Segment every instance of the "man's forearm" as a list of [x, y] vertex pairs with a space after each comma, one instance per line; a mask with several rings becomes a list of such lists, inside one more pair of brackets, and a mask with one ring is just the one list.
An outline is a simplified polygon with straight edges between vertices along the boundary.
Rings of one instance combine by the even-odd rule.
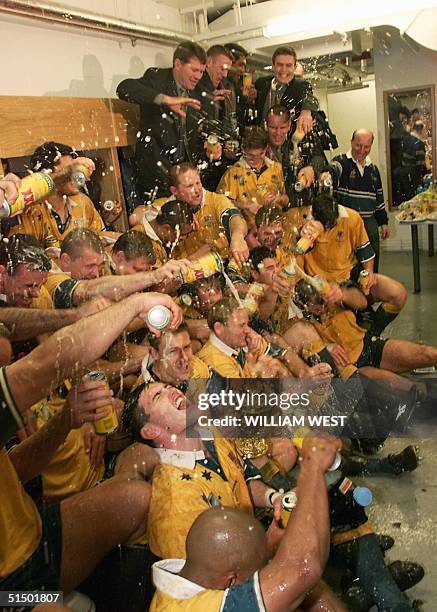
[[[305, 567], [307, 563], [308, 574], [312, 573], [309, 565], [312, 561], [316, 566], [314, 572], [323, 571], [329, 554], [330, 528], [327, 490], [324, 475], [319, 466], [313, 464], [307, 460], [300, 462], [300, 469], [296, 493], [298, 502], [294, 509], [285, 533], [274, 559], [271, 563], [271, 571], [284, 571], [284, 579], [290, 571], [290, 560], [296, 566]], [[304, 546], [296, 547], [296, 541], [305, 542]]]
[[366, 261], [367, 262], [362, 262], [362, 265], [363, 269], [371, 273], [375, 272], [374, 271], [374, 263], [375, 259], [373, 258]]
[[10, 331], [12, 341], [20, 341], [35, 337], [45, 333], [54, 332], [63, 327], [71, 324], [77, 321], [79, 317], [79, 312], [75, 309], [56, 310], [17, 308], [0, 308], [0, 321], [4, 323]]
[[7, 377], [11, 391], [18, 409], [22, 414], [30, 406], [55, 388], [64, 380], [76, 372], [80, 372], [82, 367], [94, 361], [101, 356], [135, 316], [141, 312], [141, 300], [144, 296], [134, 295], [119, 303], [113, 305], [103, 311], [85, 318], [74, 324], [60, 330], [54, 334], [30, 353], [7, 368]]
[[118, 301], [136, 292], [141, 291], [151, 286], [156, 283], [154, 272], [141, 272], [130, 275], [116, 276], [104, 276], [96, 279], [81, 281], [77, 286], [73, 294], [73, 304], [76, 306], [95, 298], [101, 296], [113, 301]]
[[229, 225], [230, 233], [231, 237], [235, 235], [239, 235], [243, 237], [243, 238], [247, 235], [248, 229], [245, 219], [239, 215], [234, 215], [230, 220]]

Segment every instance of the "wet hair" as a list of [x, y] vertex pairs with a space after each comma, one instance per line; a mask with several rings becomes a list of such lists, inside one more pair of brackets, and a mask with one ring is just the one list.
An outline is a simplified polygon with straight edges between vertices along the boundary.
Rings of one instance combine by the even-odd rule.
[[160, 225], [168, 224], [173, 230], [177, 226], [181, 227], [187, 225], [191, 225], [193, 222], [193, 213], [188, 204], [178, 200], [170, 200], [161, 207], [155, 220]]
[[252, 127], [246, 128], [245, 133], [243, 139], [242, 146], [243, 150], [247, 151], [251, 149], [264, 149], [267, 147], [268, 141], [267, 135], [264, 129], [258, 126], [254, 126]]
[[293, 300], [300, 309], [304, 310], [308, 310], [308, 306], [311, 302], [315, 304], [324, 304], [323, 298], [317, 290], [305, 280], [301, 279], [294, 288]]
[[154, 252], [152, 243], [149, 237], [145, 233], [134, 230], [129, 230], [119, 236], [112, 249], [112, 253], [115, 254], [119, 252], [123, 252], [127, 261], [131, 261], [139, 257], [144, 257], [153, 265], [156, 261], [156, 256]]
[[179, 334], [185, 332], [189, 334], [189, 329], [187, 323], [183, 321], [177, 329], [169, 329], [162, 331], [161, 335], [158, 337], [154, 334], [152, 332], [148, 331], [147, 335], [147, 339], [151, 347], [157, 351], [159, 351], [160, 345], [161, 347], [161, 342], [164, 336], [170, 335], [174, 336]]
[[87, 248], [99, 254], [104, 254], [104, 248], [103, 243], [99, 235], [90, 229], [88, 228], [76, 228], [67, 234], [63, 240], [61, 246], [61, 254], [66, 253], [73, 261], [82, 255], [84, 249]]
[[272, 63], [274, 63], [276, 59], [279, 55], [290, 55], [294, 57], [295, 63], [297, 60], [297, 56], [296, 52], [293, 47], [289, 46], [279, 46], [274, 52], [272, 56]]
[[226, 284], [223, 276], [221, 273], [217, 273], [207, 278], [202, 278], [190, 283], [186, 283], [179, 289], [179, 295], [187, 294], [193, 299], [193, 308], [200, 308], [200, 298], [199, 294], [200, 290], [219, 290], [224, 291]]
[[143, 383], [131, 391], [126, 400], [123, 415], [123, 429], [132, 435], [133, 442], [145, 442], [141, 436], [140, 431], [144, 425], [149, 421], [150, 417], [141, 407], [139, 401], [141, 394], [147, 387], [146, 383]]
[[181, 175], [185, 174], [187, 171], [192, 170], [197, 171], [197, 169], [194, 165], [189, 162], [182, 162], [182, 163], [172, 166], [169, 171], [168, 177], [169, 185], [177, 188]]
[[232, 63], [233, 57], [232, 53], [225, 47], [226, 46], [216, 44], [218, 45], [213, 45], [209, 47], [206, 53], [207, 57], [210, 58], [215, 58], [219, 56], [219, 55], [223, 55], [229, 58]]
[[178, 59], [184, 64], [188, 63], [193, 57], [198, 59], [202, 64], [206, 64], [206, 53], [204, 49], [198, 44], [194, 42], [188, 41], [182, 41], [177, 47], [174, 52], [173, 57], [173, 67], [175, 64], [176, 59]]
[[325, 229], [333, 228], [339, 216], [339, 211], [338, 204], [330, 194], [322, 193], [317, 195], [313, 202], [312, 211], [313, 218], [321, 223]]
[[43, 247], [33, 235], [21, 233], [17, 233], [9, 238], [7, 242], [3, 239], [0, 243], [0, 263], [5, 269], [8, 275], [11, 276], [15, 274], [20, 265], [24, 265], [29, 271], [35, 271], [48, 272], [51, 268], [51, 260], [45, 252]]
[[247, 58], [249, 54], [248, 54], [247, 50], [237, 43], [225, 43], [223, 46], [231, 53], [234, 61], [239, 59], [242, 57]]
[[191, 294], [197, 296], [199, 295], [199, 290], [206, 290], [214, 288], [218, 289], [223, 290], [224, 286], [224, 279], [221, 273], [217, 273], [207, 278], [201, 278], [190, 284]]
[[234, 311], [242, 308], [235, 298], [231, 297], [226, 297], [219, 301], [212, 307], [208, 313], [207, 318], [207, 322], [210, 329], [214, 331], [214, 324], [218, 322], [224, 325], [226, 325], [230, 316]]
[[30, 168], [34, 171], [38, 171], [46, 169], [53, 170], [59, 162], [61, 156], [70, 156], [76, 159], [77, 153], [70, 146], [52, 141], [48, 141], [36, 148], [30, 159]]
[[268, 122], [268, 120], [269, 116], [273, 115], [282, 117], [287, 122], [291, 120], [290, 110], [286, 107], [280, 104], [276, 104], [270, 108], [267, 113], [266, 118], [266, 122]]
[[258, 210], [255, 216], [255, 223], [258, 228], [264, 225], [270, 225], [276, 223], [282, 224], [284, 218], [284, 214], [282, 210], [278, 207], [272, 206], [264, 206]]
[[258, 247], [253, 248], [250, 252], [249, 260], [254, 270], [259, 270], [259, 266], [264, 260], [269, 258], [276, 259], [276, 255], [274, 251], [271, 250], [266, 247], [260, 246], [256, 246]]

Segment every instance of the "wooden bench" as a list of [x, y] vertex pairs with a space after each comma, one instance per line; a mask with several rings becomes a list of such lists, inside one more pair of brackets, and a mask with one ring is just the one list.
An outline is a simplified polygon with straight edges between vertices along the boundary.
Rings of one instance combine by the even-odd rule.
[[[117, 151], [117, 147], [129, 147], [135, 144], [139, 121], [139, 111], [138, 106], [115, 99], [15, 96], [0, 96], [0, 158], [11, 160], [31, 155], [35, 149], [45, 141], [56, 141], [70, 146], [77, 150], [95, 154], [103, 160], [106, 170], [101, 182], [102, 200], [120, 200], [123, 205], [123, 214], [116, 224], [119, 231], [125, 231], [128, 227], [126, 210]], [[0, 175], [3, 173], [0, 161]]]

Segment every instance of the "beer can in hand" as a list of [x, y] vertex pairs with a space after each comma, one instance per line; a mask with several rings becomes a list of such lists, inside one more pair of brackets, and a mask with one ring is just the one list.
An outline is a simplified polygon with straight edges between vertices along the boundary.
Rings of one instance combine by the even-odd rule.
[[18, 189], [19, 193], [18, 197], [14, 202], [10, 204], [5, 200], [0, 208], [0, 218], [11, 217], [18, 215], [28, 207], [48, 196], [56, 188], [53, 180], [47, 173], [41, 172], [36, 172], [23, 178]]
[[165, 329], [170, 323], [172, 318], [171, 311], [166, 307], [162, 305], [156, 305], [151, 308], [148, 312], [146, 316], [147, 321], [149, 325], [159, 330]]
[[201, 257], [197, 260], [191, 261], [188, 270], [180, 273], [180, 279], [182, 283], [191, 283], [202, 278], [207, 278], [223, 270], [223, 262], [219, 254], [212, 250], [211, 252]]
[[369, 295], [369, 272], [366, 270], [362, 270], [360, 273], [358, 281], [359, 286], [364, 295]]
[[283, 496], [281, 503], [281, 519], [282, 527], [286, 529], [292, 511], [297, 503], [297, 496], [294, 491], [290, 491]]
[[[98, 435], [107, 435], [113, 433], [118, 427], [118, 419], [117, 414], [113, 406], [112, 402], [107, 404], [96, 409], [97, 414], [105, 412], [109, 410], [109, 414], [94, 422], [94, 426], [95, 430]], [[83, 376], [83, 380], [100, 381], [104, 384], [105, 388], [109, 389], [109, 385], [105, 374], [101, 371], [91, 371]]]

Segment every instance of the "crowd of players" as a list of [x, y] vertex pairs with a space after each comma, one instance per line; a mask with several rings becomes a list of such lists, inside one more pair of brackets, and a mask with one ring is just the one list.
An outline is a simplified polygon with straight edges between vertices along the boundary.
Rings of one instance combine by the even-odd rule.
[[[215, 45], [206, 51], [187, 41], [176, 48], [171, 69], [149, 68], [142, 78], [124, 80], [117, 95], [140, 106], [140, 125], [127, 196], [131, 230], [121, 233], [114, 228], [122, 209], [100, 210], [69, 175], [49, 196], [3, 224], [0, 251], [0, 371], [2, 448], [0, 452], [0, 591], [74, 591], [116, 545], [122, 544], [127, 555], [141, 548], [160, 558], [153, 566], [154, 596], [150, 610], [366, 610], [409, 611], [419, 608], [402, 593], [422, 579], [425, 570], [417, 563], [383, 559], [394, 539], [375, 532], [349, 476], [410, 473], [418, 467], [418, 449], [409, 445], [399, 454], [378, 455], [389, 433], [404, 431], [419, 399], [426, 400], [427, 390], [404, 375], [413, 369], [437, 365], [437, 348], [381, 335], [401, 312], [408, 296], [402, 283], [379, 272], [379, 240], [390, 237], [379, 170], [370, 160], [373, 132], [361, 127], [352, 134], [350, 151], [327, 160], [325, 152], [337, 144], [307, 80], [298, 75], [295, 50], [281, 46], [272, 54], [272, 77], [261, 77], [252, 85], [245, 70], [247, 52], [237, 45]], [[193, 379], [224, 389], [229, 379], [250, 379], [249, 388], [266, 378], [284, 386], [290, 378], [319, 391], [325, 410], [341, 402], [332, 390], [336, 381], [359, 386], [360, 396], [344, 429], [335, 437], [308, 432], [301, 445], [287, 437], [250, 436], [243, 440], [192, 431], [188, 413]], [[30, 170], [56, 172], [82, 164], [92, 173], [95, 163], [64, 144], [47, 141], [34, 151]], [[120, 427], [108, 436], [97, 435], [94, 423], [109, 413], [108, 404], [117, 412]], [[0, 180], [0, 200], [15, 201], [21, 180], [10, 173]], [[170, 323], [159, 331], [146, 317], [157, 304], [170, 310]], [[337, 595], [322, 578], [328, 565], [344, 573]], [[287, 526], [280, 508], [291, 493], [295, 503]], [[102, 372], [108, 385], [83, 374]], [[341, 451], [341, 464], [330, 472], [335, 455]]]

